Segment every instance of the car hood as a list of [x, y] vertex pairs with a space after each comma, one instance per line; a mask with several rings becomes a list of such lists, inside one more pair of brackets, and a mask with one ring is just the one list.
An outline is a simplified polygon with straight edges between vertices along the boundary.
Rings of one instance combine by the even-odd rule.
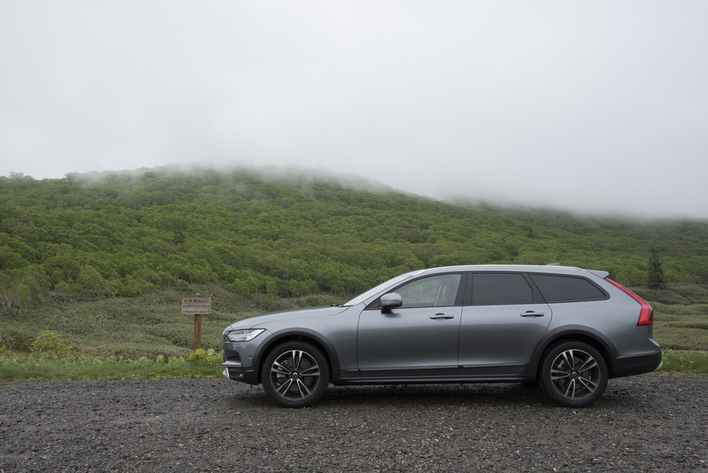
[[292, 322], [306, 318], [328, 316], [334, 315], [342, 312], [350, 308], [346, 306], [336, 306], [325, 308], [300, 310], [281, 312], [251, 317], [234, 323], [227, 327], [224, 332], [240, 329], [261, 328], [267, 328], [268, 323], [287, 321]]

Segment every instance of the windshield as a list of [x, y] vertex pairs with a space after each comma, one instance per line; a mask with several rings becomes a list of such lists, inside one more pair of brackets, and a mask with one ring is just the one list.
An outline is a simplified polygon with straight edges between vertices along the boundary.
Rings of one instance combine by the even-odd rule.
[[418, 274], [424, 270], [418, 270], [400, 275], [381, 284], [369, 290], [344, 304], [346, 306], [351, 306], [356, 305], [361, 303], [385, 289], [386, 287], [394, 285], [406, 279]]

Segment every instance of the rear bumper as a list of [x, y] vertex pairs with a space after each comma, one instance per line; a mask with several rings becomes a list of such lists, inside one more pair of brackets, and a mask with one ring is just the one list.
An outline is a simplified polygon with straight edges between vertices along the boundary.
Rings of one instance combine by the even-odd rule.
[[614, 369], [612, 375], [613, 378], [630, 376], [654, 371], [659, 370], [663, 364], [661, 351], [646, 354], [628, 357], [624, 357], [616, 359], [614, 365]]

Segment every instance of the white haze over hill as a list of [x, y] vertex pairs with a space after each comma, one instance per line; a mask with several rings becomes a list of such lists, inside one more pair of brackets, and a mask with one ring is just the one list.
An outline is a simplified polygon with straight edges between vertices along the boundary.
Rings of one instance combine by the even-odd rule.
[[70, 173], [159, 167], [171, 164], [229, 169], [235, 166], [283, 169], [296, 168], [379, 183], [410, 193], [441, 199], [485, 201], [599, 214], [708, 219], [708, 27], [708, 2], [693, 0], [677, 2], [651, 0], [578, 2], [554, 1], [350, 1], [256, 2], [167, 0], [106, 2], [83, 0], [0, 1], [0, 176], [21, 173], [37, 178], [60, 178]]

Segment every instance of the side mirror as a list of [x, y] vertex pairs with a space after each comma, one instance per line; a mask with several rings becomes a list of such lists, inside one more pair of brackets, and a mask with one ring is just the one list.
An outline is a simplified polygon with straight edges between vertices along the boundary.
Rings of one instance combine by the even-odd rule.
[[402, 306], [402, 299], [400, 295], [396, 293], [390, 293], [382, 296], [380, 300], [380, 304], [381, 312], [385, 314], [391, 313], [391, 309]]

